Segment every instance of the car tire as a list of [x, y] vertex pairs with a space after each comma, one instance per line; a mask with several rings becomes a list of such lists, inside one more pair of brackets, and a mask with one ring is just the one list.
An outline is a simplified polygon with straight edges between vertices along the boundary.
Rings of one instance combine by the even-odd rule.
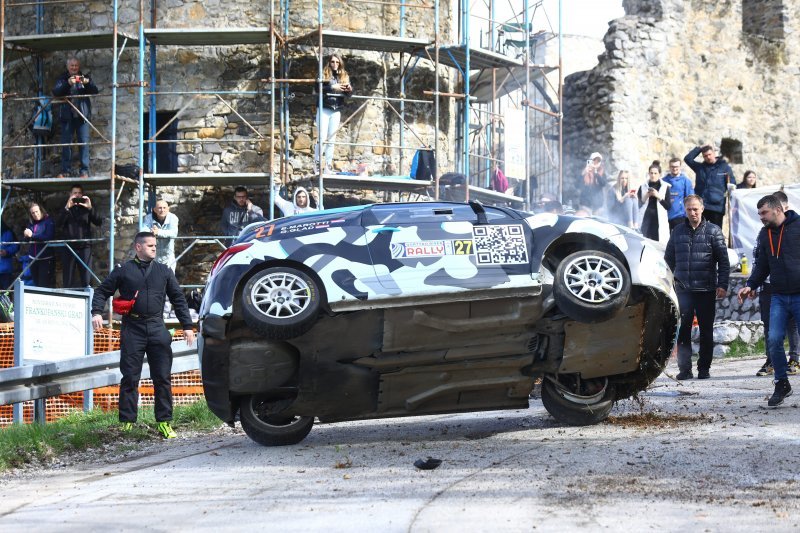
[[556, 305], [566, 315], [573, 320], [584, 323], [596, 323], [608, 320], [614, 316], [626, 305], [631, 287], [630, 276], [625, 266], [619, 259], [607, 253], [591, 250], [582, 250], [570, 254], [559, 263], [554, 280], [553, 293]]
[[297, 269], [286, 266], [279, 266], [258, 271], [249, 278], [244, 285], [241, 298], [243, 319], [252, 330], [267, 338], [278, 340], [290, 339], [301, 335], [309, 330], [315, 323], [320, 309], [320, 294], [317, 285], [309, 275]]
[[311, 416], [300, 416], [282, 415], [278, 412], [272, 412], [270, 406], [275, 403], [259, 395], [251, 395], [242, 398], [240, 405], [240, 422], [246, 434], [255, 442], [264, 446], [281, 446], [297, 444], [303, 440], [311, 431], [315, 418]]
[[[614, 387], [607, 380], [603, 380], [602, 388], [596, 391], [578, 390], [580, 391], [569, 390], [575, 388], [558, 382], [555, 377], [546, 376], [543, 380], [541, 393], [543, 405], [550, 415], [559, 422], [573, 426], [582, 426], [596, 424], [606, 419], [610, 413], [616, 397]], [[596, 384], [598, 380], [593, 380]]]

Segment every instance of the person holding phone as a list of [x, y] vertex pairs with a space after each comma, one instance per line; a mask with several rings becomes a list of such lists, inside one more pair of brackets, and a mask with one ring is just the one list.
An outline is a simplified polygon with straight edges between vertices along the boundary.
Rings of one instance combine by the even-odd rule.
[[611, 221], [618, 224], [626, 226], [632, 229], [638, 229], [638, 215], [639, 207], [635, 189], [631, 188], [628, 170], [621, 170], [618, 174], [616, 183], [613, 187], [612, 191], [613, 195], [609, 197], [608, 203], [614, 207], [609, 209]]
[[596, 215], [603, 210], [605, 201], [604, 190], [607, 183], [607, 179], [602, 155], [598, 152], [593, 152], [590, 156], [583, 171], [583, 182], [580, 197], [580, 206], [588, 210], [591, 214]]
[[70, 241], [62, 253], [63, 283], [63, 288], [84, 288], [89, 286], [92, 253], [91, 242], [86, 241], [92, 238], [91, 224], [100, 227], [103, 219], [95, 213], [90, 198], [84, 194], [82, 185], [76, 183], [71, 186], [70, 195], [64, 208], [57, 217], [56, 226], [64, 240]]
[[80, 164], [79, 173], [80, 178], [89, 177], [89, 145], [90, 129], [89, 122], [92, 117], [92, 108], [90, 95], [96, 95], [99, 91], [93, 81], [81, 71], [81, 62], [75, 57], [69, 57], [66, 63], [67, 70], [57, 79], [52, 92], [55, 97], [65, 97], [65, 101], [60, 104], [61, 142], [62, 146], [61, 173], [57, 176], [61, 178], [71, 175], [71, 164], [73, 135], [78, 138]]
[[653, 161], [648, 170], [648, 181], [639, 188], [637, 196], [639, 201], [639, 226], [643, 236], [666, 244], [670, 236], [670, 231], [667, 214], [670, 209], [671, 204], [670, 185], [661, 179], [661, 167], [659, 161]]
[[[323, 151], [325, 170], [331, 169], [334, 150], [334, 144], [324, 144], [333, 142], [341, 120], [341, 109], [344, 105], [345, 98], [351, 96], [352, 92], [349, 75], [345, 69], [343, 59], [339, 56], [333, 53], [323, 71], [322, 92], [322, 108], [317, 110], [316, 120], [320, 137], [323, 143]], [[314, 159], [317, 166], [319, 165], [319, 143], [315, 147]]]

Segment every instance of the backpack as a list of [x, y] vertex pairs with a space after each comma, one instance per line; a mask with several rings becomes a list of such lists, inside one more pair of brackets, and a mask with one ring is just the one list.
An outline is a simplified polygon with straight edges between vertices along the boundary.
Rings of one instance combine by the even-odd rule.
[[41, 98], [34, 104], [34, 108], [30, 128], [34, 136], [43, 137], [48, 136], [52, 133], [53, 127], [53, 122], [52, 107], [49, 100], [46, 98]]

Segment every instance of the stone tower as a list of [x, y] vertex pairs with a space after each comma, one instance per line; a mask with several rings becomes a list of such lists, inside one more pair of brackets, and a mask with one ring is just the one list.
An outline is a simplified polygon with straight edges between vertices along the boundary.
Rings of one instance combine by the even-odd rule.
[[756, 170], [761, 184], [795, 183], [800, 172], [800, 156], [796, 148], [799, 138], [795, 125], [800, 115], [800, 69], [800, 0], [725, 0], [709, 2], [674, 0], [625, 0], [626, 17], [612, 21], [604, 39], [605, 50], [594, 69], [569, 76], [565, 84], [564, 158], [566, 191], [577, 186], [585, 160], [594, 150], [604, 153], [612, 177], [620, 169], [628, 169], [635, 184], [644, 181], [649, 163], [658, 158], [665, 166], [671, 156], [683, 157], [695, 145], [711, 142], [730, 160], [738, 181], [746, 169]]

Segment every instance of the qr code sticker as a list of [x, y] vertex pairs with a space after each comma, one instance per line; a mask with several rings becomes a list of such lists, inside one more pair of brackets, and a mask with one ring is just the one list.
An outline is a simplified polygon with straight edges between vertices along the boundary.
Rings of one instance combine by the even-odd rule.
[[525, 264], [529, 263], [525, 236], [521, 225], [490, 225], [486, 226], [477, 226], [473, 228], [473, 234], [478, 265], [492, 265]]

